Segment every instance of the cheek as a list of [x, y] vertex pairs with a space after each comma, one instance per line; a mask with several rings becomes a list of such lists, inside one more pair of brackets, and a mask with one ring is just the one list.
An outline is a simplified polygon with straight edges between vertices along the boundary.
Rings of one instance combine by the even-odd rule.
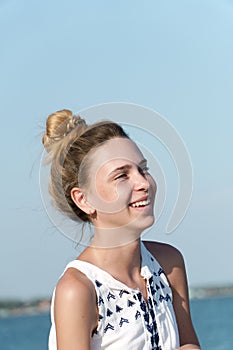
[[89, 202], [94, 206], [97, 211], [108, 213], [114, 213], [119, 212], [125, 209], [130, 201], [130, 185], [123, 181], [119, 183], [113, 183], [109, 184], [103, 181], [99, 181], [98, 178], [94, 187], [93, 185], [89, 194]]
[[128, 205], [131, 200], [132, 194], [132, 188], [129, 182], [128, 181], [126, 182], [122, 181], [121, 183], [120, 181], [116, 187], [115, 192], [117, 194], [119, 201], [121, 201], [127, 204]]
[[[95, 190], [95, 194], [100, 200], [108, 202], [114, 202], [118, 199], [119, 195], [119, 193], [117, 187], [112, 185], [109, 185], [105, 182], [103, 183], [99, 181], [100, 182], [96, 182]], [[97, 185], [98, 183], [98, 187]]]

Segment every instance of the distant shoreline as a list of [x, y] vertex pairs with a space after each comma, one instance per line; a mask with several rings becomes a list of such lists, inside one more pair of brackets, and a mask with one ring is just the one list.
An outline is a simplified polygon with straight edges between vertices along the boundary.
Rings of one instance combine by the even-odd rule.
[[[30, 315], [35, 315], [47, 313], [50, 311], [51, 298], [36, 298], [28, 300], [12, 299], [0, 299], [0, 318], [5, 317], [13, 316]], [[233, 297], [233, 285], [228, 286], [204, 287], [194, 287], [190, 288], [189, 292], [191, 300], [195, 300], [215, 298], [224, 297]]]
[[4, 300], [0, 300], [0, 318], [3, 317], [15, 316], [28, 315], [36, 315], [46, 313], [48, 313], [50, 309], [51, 298], [42, 298], [40, 299], [33, 299], [25, 301], [14, 299]]
[[219, 297], [229, 297], [233, 296], [233, 285], [228, 285], [226, 286], [221, 286], [201, 287], [191, 287], [189, 291], [190, 297], [191, 300], [196, 299], [216, 298]]

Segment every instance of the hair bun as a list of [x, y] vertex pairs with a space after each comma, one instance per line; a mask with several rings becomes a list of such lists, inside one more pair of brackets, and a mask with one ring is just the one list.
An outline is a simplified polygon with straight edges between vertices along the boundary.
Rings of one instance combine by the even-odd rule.
[[84, 119], [83, 119], [79, 116], [73, 115], [71, 111], [66, 109], [55, 112], [49, 115], [46, 122], [46, 131], [44, 135], [43, 134], [42, 143], [43, 143], [45, 148], [49, 151], [51, 150], [51, 146], [58, 142], [62, 140], [77, 126], [86, 126], [86, 123]]

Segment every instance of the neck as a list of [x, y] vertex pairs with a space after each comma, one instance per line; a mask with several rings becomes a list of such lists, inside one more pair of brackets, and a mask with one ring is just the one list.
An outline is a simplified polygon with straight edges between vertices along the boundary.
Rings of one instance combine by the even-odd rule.
[[99, 267], [109, 273], [115, 278], [121, 281], [127, 285], [133, 287], [141, 277], [141, 258], [140, 243], [140, 239], [136, 239], [130, 243], [116, 247], [110, 248], [99, 248], [91, 246], [86, 249], [83, 254], [81, 254], [80, 258], [93, 264]]
[[107, 228], [95, 227], [95, 230], [93, 239], [91, 243], [91, 246], [95, 248], [106, 248], [106, 249], [122, 247], [126, 246], [127, 247], [132, 243], [139, 240], [142, 232], [143, 231], [138, 229], [127, 227], [127, 224], [126, 226], [120, 227]]

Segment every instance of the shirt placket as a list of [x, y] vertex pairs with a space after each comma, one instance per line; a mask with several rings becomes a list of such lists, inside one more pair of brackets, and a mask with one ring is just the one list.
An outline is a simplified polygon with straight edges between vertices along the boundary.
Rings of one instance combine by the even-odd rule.
[[145, 349], [152, 350], [162, 350], [160, 346], [159, 348], [156, 344], [158, 344], [158, 333], [156, 332], [157, 328], [154, 311], [152, 294], [151, 293], [150, 283], [149, 279], [145, 278], [146, 279], [147, 297], [148, 301], [146, 302], [141, 292], [139, 291], [134, 294], [134, 299], [138, 301], [140, 314], [144, 330], [145, 337], [145, 341], [146, 345]]

